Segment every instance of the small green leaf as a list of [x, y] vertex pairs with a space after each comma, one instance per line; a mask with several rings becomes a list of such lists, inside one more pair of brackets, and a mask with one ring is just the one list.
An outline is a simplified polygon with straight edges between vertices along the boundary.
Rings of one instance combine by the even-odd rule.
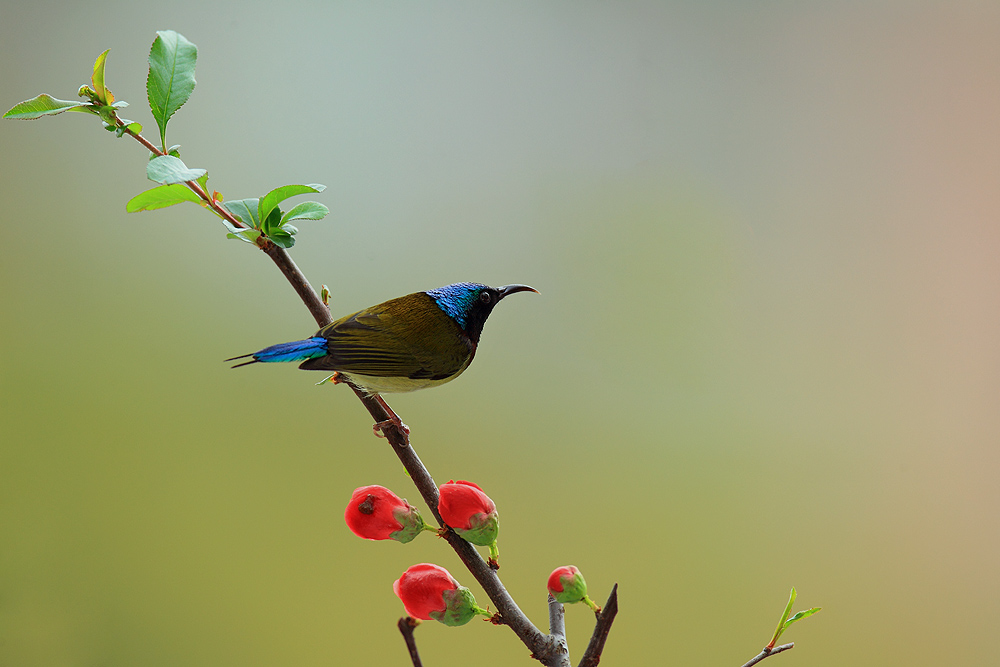
[[92, 79], [93, 88], [98, 98], [103, 104], [109, 105], [115, 102], [114, 97], [110, 90], [105, 87], [105, 65], [110, 48], [99, 55], [95, 61], [93, 70]]
[[188, 100], [196, 85], [194, 75], [197, 57], [197, 47], [178, 33], [169, 31], [158, 31], [149, 54], [149, 71], [147, 79], [147, 95], [151, 111], [159, 126], [161, 137], [161, 146], [165, 147], [165, 134], [167, 123], [173, 114]]
[[264, 220], [261, 228], [265, 235], [270, 236], [271, 232], [279, 228], [281, 215], [280, 209], [274, 207]]
[[792, 606], [797, 595], [794, 585], [791, 590], [789, 599], [787, 603], [769, 646], [773, 646], [784, 631], [786, 626], [785, 623], [788, 618]]
[[34, 98], [20, 102], [4, 114], [4, 118], [20, 120], [33, 120], [48, 115], [56, 115], [68, 111], [74, 111], [98, 114], [97, 110], [88, 102], [68, 101], [58, 99], [44, 93]]
[[164, 152], [169, 155], [180, 158], [180, 154], [179, 150], [182, 146], [180, 144], [176, 144], [166, 149]]
[[260, 221], [257, 215], [259, 200], [256, 198], [248, 198], [250, 199], [234, 200], [223, 202], [222, 206], [228, 210], [232, 215], [248, 226], [258, 230], [260, 229]]
[[265, 219], [278, 204], [286, 199], [297, 195], [309, 193], [318, 193], [324, 191], [326, 186], [318, 184], [312, 184], [308, 185], [290, 185], [282, 186], [271, 191], [260, 200], [258, 215], [261, 219]]
[[260, 230], [250, 229], [246, 229], [244, 230], [240, 230], [233, 232], [227, 234], [227, 238], [232, 239], [241, 240], [251, 244], [256, 244], [256, 240], [261, 234]]
[[199, 203], [202, 199], [183, 184], [169, 184], [152, 188], [132, 198], [127, 204], [126, 208], [127, 212], [135, 212], [151, 210], [167, 207], [186, 201]]
[[789, 626], [797, 621], [808, 617], [816, 613], [822, 609], [817, 607], [808, 610], [802, 611], [796, 613], [792, 616], [784, 623], [784, 627], [787, 629]]
[[280, 247], [287, 249], [292, 247], [295, 244], [295, 240], [293, 236], [282, 231], [275, 231], [267, 235], [270, 240]]
[[163, 184], [178, 183], [199, 179], [207, 173], [205, 169], [189, 169], [178, 157], [168, 156], [159, 156], [149, 161], [147, 165], [147, 177], [152, 181]]
[[324, 205], [317, 202], [308, 201], [298, 204], [285, 214], [282, 218], [282, 223], [293, 220], [305, 219], [312, 220], [319, 220], [329, 214], [329, 209]]
[[294, 226], [286, 223], [280, 225], [279, 229], [290, 235], [294, 235], [298, 233], [299, 230]]

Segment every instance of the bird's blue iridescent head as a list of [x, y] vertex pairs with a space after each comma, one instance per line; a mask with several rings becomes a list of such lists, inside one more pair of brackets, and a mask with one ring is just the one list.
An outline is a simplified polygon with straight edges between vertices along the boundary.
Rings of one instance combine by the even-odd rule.
[[462, 328], [474, 343], [478, 343], [485, 322], [495, 305], [507, 295], [521, 291], [537, 291], [525, 285], [509, 285], [498, 288], [476, 283], [456, 283], [426, 292], [444, 312]]
[[463, 330], [467, 327], [469, 314], [483, 291], [489, 289], [487, 285], [464, 282], [449, 285], [426, 292], [448, 316], [457, 322]]

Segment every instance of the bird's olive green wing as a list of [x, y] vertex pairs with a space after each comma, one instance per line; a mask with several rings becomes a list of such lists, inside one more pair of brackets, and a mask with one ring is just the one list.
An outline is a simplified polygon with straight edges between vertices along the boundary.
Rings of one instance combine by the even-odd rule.
[[[457, 325], [433, 303], [411, 302], [417, 297], [426, 297], [423, 293], [393, 300], [348, 316], [321, 329], [318, 335], [327, 338], [328, 355], [304, 361], [299, 367], [308, 370], [331, 370], [380, 377], [405, 377], [415, 379], [440, 379], [449, 377], [462, 369], [471, 353], [469, 345], [458, 333]], [[410, 303], [397, 303], [409, 299]]]

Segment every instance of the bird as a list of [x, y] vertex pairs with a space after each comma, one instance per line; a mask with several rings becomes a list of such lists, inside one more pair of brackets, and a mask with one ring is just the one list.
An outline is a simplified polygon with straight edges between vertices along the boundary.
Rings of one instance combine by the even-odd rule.
[[407, 428], [379, 395], [386, 393], [408, 392], [441, 385], [455, 379], [467, 369], [475, 356], [485, 322], [497, 304], [507, 296], [520, 292], [538, 292], [533, 287], [520, 284], [492, 287], [479, 283], [461, 282], [392, 299], [345, 316], [323, 327], [313, 336], [306, 339], [273, 345], [253, 353], [230, 358], [226, 362], [248, 358], [252, 360], [236, 364], [233, 368], [259, 363], [300, 362], [299, 369], [333, 372], [332, 383], [348, 383], [379, 402], [391, 417], [388, 421], [374, 424], [373, 430], [377, 436], [391, 423], [408, 432]]

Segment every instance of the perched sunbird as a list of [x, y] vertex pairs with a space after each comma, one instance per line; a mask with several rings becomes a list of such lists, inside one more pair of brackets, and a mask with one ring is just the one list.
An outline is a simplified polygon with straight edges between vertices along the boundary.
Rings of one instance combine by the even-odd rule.
[[[392, 418], [388, 421], [406, 429], [378, 394], [407, 392], [443, 384], [459, 376], [472, 363], [486, 319], [498, 302], [510, 294], [525, 291], [538, 292], [533, 287], [517, 284], [495, 288], [476, 283], [458, 283], [396, 298], [343, 317], [321, 328], [312, 338], [270, 346], [254, 353], [231, 358], [226, 361], [252, 357], [251, 361], [238, 364], [233, 368], [258, 363], [301, 361], [299, 369], [333, 371], [332, 382], [347, 382], [379, 400]], [[381, 422], [374, 427], [376, 434], [390, 422]]]

